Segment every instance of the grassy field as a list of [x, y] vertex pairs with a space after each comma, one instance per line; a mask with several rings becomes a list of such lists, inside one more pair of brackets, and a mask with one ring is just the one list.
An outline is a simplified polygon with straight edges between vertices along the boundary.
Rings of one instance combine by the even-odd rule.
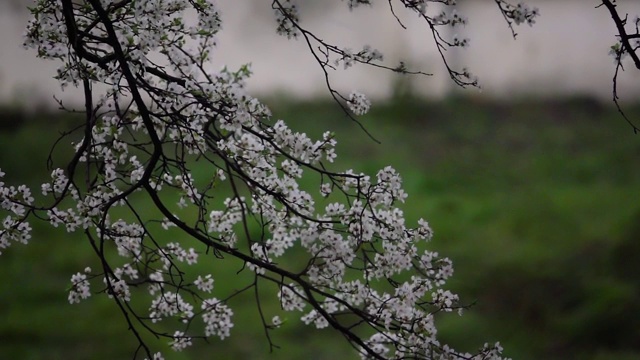
[[[517, 359], [640, 359], [640, 166], [640, 139], [615, 111], [588, 99], [548, 102], [485, 103], [467, 99], [452, 99], [437, 103], [413, 100], [377, 106], [361, 123], [380, 143], [374, 141], [342, 114], [335, 104], [318, 102], [295, 104], [272, 102], [275, 117], [289, 120], [291, 126], [318, 136], [325, 130], [334, 130], [339, 139], [337, 169], [351, 168], [372, 173], [389, 163], [402, 173], [409, 198], [404, 209], [410, 222], [424, 216], [437, 233], [431, 246], [454, 261], [456, 273], [450, 284], [472, 308], [461, 317], [444, 317], [439, 321], [440, 337], [458, 348], [471, 351], [486, 341], [501, 341], [507, 355]], [[0, 289], [0, 358], [31, 359], [106, 359], [129, 358], [135, 345], [126, 333], [126, 325], [110, 302], [97, 298], [79, 305], [67, 305], [66, 292], [70, 275], [94, 260], [84, 239], [39, 225], [30, 246], [14, 246], [0, 256], [0, 273], [5, 274]], [[255, 323], [256, 308], [248, 296], [235, 303], [236, 325], [231, 338], [175, 355], [177, 359], [223, 358], [258, 359], [341, 359], [351, 352], [343, 340], [329, 331], [314, 331], [288, 322], [275, 339], [282, 348], [271, 355], [261, 327]], [[7, 173], [6, 183], [28, 182], [36, 187], [46, 176], [46, 156], [58, 133], [70, 121], [63, 116], [39, 113], [32, 116], [5, 109], [0, 120], [0, 168]], [[237, 279], [230, 278], [227, 284], [217, 279], [216, 285], [231, 288]], [[640, 116], [640, 107], [629, 107], [629, 115]], [[60, 150], [55, 157], [63, 159], [66, 151]], [[224, 265], [230, 274], [236, 264]]]

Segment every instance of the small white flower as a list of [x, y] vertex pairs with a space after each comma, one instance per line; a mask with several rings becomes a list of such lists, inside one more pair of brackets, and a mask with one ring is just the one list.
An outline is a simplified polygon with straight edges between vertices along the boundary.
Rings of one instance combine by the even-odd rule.
[[273, 327], [277, 328], [281, 326], [283, 322], [280, 318], [279, 316], [274, 316], [271, 321]]

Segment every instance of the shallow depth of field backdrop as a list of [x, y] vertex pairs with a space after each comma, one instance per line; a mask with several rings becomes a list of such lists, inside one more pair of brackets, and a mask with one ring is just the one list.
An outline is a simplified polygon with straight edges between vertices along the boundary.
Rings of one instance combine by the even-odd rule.
[[[405, 210], [410, 221], [424, 216], [436, 232], [432, 246], [453, 259], [456, 272], [451, 284], [465, 302], [476, 304], [461, 317], [438, 324], [443, 339], [466, 351], [486, 341], [500, 341], [513, 359], [640, 359], [640, 249], [640, 139], [617, 113], [609, 101], [613, 62], [607, 55], [607, 46], [613, 44], [613, 26], [605, 10], [594, 9], [597, 1], [529, 1], [543, 13], [535, 28], [519, 28], [519, 38], [514, 42], [491, 1], [459, 1], [472, 22], [467, 30], [473, 45], [468, 51], [455, 52], [455, 64], [467, 65], [480, 77], [484, 91], [453, 89], [444, 76], [444, 69], [416, 23], [403, 33], [390, 20], [373, 33], [366, 31], [367, 10], [350, 18], [304, 0], [302, 4], [317, 12], [311, 20], [330, 37], [345, 34], [346, 40], [379, 46], [392, 59], [403, 58], [441, 76], [405, 78], [357, 71], [336, 74], [336, 84], [345, 91], [357, 88], [374, 92], [374, 110], [361, 121], [382, 144], [376, 144], [323, 95], [321, 73], [300, 44], [276, 38], [265, 1], [244, 1], [222, 7], [229, 18], [220, 45], [226, 62], [235, 65], [251, 61], [256, 74], [251, 85], [277, 116], [290, 121], [291, 126], [317, 136], [327, 129], [338, 134], [338, 166], [371, 172], [390, 163], [402, 173], [410, 199]], [[37, 224], [29, 246], [13, 246], [0, 256], [0, 359], [114, 359], [130, 357], [133, 346], [117, 308], [97, 297], [78, 305], [68, 305], [66, 291], [70, 276], [92, 256], [83, 239]], [[20, 33], [28, 15], [9, 6], [13, 1], [0, 4], [0, 163], [9, 183], [25, 182], [35, 188], [46, 177], [46, 156], [58, 133], [73, 121], [72, 115], [56, 112], [51, 96], [56, 90], [53, 65], [37, 61], [34, 54], [20, 49]], [[283, 348], [270, 355], [261, 327], [255, 324], [256, 308], [247, 297], [246, 307], [235, 306], [236, 324], [229, 339], [212, 342], [175, 355], [175, 359], [230, 358], [251, 359], [346, 358], [350, 351], [344, 340], [327, 329], [320, 331], [286, 322], [275, 341]], [[640, 121], [639, 76], [629, 71], [622, 84], [626, 109], [631, 118]], [[251, 9], [266, 15], [251, 20], [254, 27], [243, 26]], [[59, 97], [73, 104], [78, 95], [68, 91]], [[622, 0], [629, 12], [640, 13], [640, 6]], [[232, 277], [227, 284], [218, 279], [217, 287], [234, 287]]]

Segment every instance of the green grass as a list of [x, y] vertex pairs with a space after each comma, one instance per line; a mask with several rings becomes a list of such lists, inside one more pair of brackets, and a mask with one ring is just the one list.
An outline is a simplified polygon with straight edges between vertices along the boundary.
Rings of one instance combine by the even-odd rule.
[[[507, 355], [517, 359], [628, 359], [640, 357], [640, 266], [640, 204], [638, 200], [640, 140], [614, 110], [586, 99], [552, 103], [531, 101], [507, 104], [486, 103], [454, 98], [441, 104], [414, 100], [374, 107], [373, 113], [358, 120], [381, 144], [377, 144], [332, 103], [276, 104], [272, 109], [276, 117], [290, 121], [291, 126], [317, 136], [328, 129], [338, 134], [338, 160], [333, 169], [352, 168], [374, 174], [380, 168], [391, 163], [403, 176], [409, 197], [404, 209], [410, 223], [424, 216], [437, 233], [430, 246], [453, 260], [457, 272], [450, 284], [472, 308], [462, 316], [445, 316], [438, 319], [441, 339], [469, 352], [487, 341], [501, 341]], [[135, 346], [118, 311], [104, 298], [73, 306], [67, 304], [65, 291], [71, 274], [96, 261], [82, 238], [40, 225], [30, 245], [12, 247], [0, 257], [0, 273], [7, 274], [0, 286], [0, 339], [0, 357], [32, 359], [108, 359], [128, 357]], [[297, 326], [293, 316], [275, 338], [282, 349], [270, 355], [261, 325], [256, 322], [257, 310], [250, 295], [235, 302], [236, 325], [230, 338], [175, 355], [178, 360], [216, 356], [259, 359], [342, 358], [351, 351], [343, 340], [328, 330], [317, 331]], [[0, 166], [7, 174], [6, 182], [25, 182], [36, 186], [46, 178], [45, 159], [56, 134], [69, 120], [43, 114], [30, 118], [15, 112], [4, 119], [0, 131]], [[197, 265], [203, 269], [219, 272], [216, 291], [231, 291], [247, 280], [233, 276], [240, 264], [213, 260]], [[627, 109], [630, 115], [640, 114], [640, 106]], [[59, 161], [69, 152], [62, 149], [55, 153]], [[19, 126], [6, 119], [23, 117]], [[265, 307], [275, 310], [278, 304], [266, 302]]]

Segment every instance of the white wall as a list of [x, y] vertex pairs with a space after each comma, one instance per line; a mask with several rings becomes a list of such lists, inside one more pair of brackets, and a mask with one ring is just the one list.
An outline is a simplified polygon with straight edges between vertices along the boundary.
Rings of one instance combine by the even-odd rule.
[[[614, 61], [607, 55], [608, 47], [614, 43], [614, 26], [605, 8], [596, 9], [597, 0], [527, 1], [539, 8], [542, 14], [535, 27], [520, 26], [518, 39], [514, 41], [492, 0], [460, 1], [460, 12], [468, 16], [471, 22], [461, 33], [471, 38], [471, 46], [468, 50], [450, 52], [454, 63], [467, 67], [480, 78], [483, 89], [481, 96], [506, 98], [514, 96], [537, 95], [546, 96], [587, 94], [609, 99]], [[302, 97], [326, 95], [322, 73], [301, 41], [292, 42], [276, 35], [271, 17], [270, 1], [218, 0], [223, 9], [225, 31], [221, 35], [217, 66], [227, 63], [231, 66], [252, 62], [255, 75], [249, 85], [257, 93], [283, 92]], [[402, 30], [388, 11], [385, 0], [372, 9], [366, 7], [350, 14], [339, 1], [337, 7], [324, 6], [327, 0], [307, 0], [302, 3], [304, 24], [313, 29], [325, 40], [342, 42], [356, 48], [366, 43], [381, 49], [390, 61], [402, 59], [436, 76], [413, 78], [412, 85], [426, 96], [440, 97], [452, 91], [453, 87], [443, 72], [444, 68], [435, 51], [430, 33], [417, 17], [400, 14], [408, 30]], [[0, 101], [38, 98], [51, 103], [51, 94], [59, 92], [57, 84], [51, 77], [55, 72], [55, 64], [35, 59], [34, 53], [21, 50], [21, 35], [28, 16], [26, 12], [17, 14], [0, 3]], [[360, 66], [346, 71], [332, 73], [335, 87], [346, 92], [356, 88], [376, 97], [389, 96], [394, 75]], [[621, 87], [628, 100], [640, 94], [640, 73], [631, 67], [622, 80]], [[623, 10], [640, 14], [640, 3], [629, 0], [620, 2]], [[58, 96], [72, 101], [80, 98], [77, 93], [67, 92]], [[466, 90], [477, 95], [477, 90]]]

